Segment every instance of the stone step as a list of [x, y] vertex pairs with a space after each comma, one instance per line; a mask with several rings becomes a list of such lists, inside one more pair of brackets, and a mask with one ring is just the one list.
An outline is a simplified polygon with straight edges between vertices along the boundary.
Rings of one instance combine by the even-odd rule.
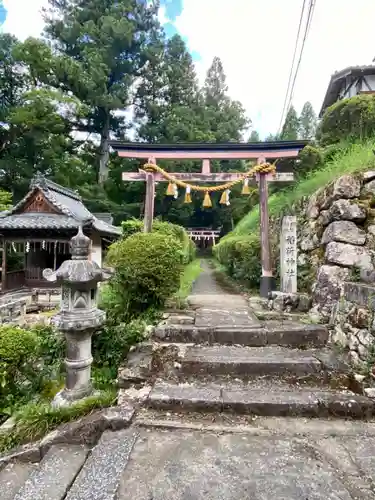
[[314, 351], [307, 351], [280, 347], [276, 346], [256, 347], [230, 346], [194, 346], [187, 348], [180, 360], [180, 377], [193, 375], [199, 378], [227, 375], [243, 378], [292, 376], [297, 378], [309, 376], [313, 378], [321, 376], [324, 367], [317, 357], [318, 353]]
[[179, 384], [173, 384], [160, 382], [155, 384], [145, 404], [149, 408], [157, 410], [178, 411], [230, 412], [260, 416], [288, 416], [352, 418], [371, 418], [375, 413], [375, 402], [369, 398], [346, 391], [332, 391], [314, 387], [305, 388], [293, 386], [286, 384], [227, 384], [223, 386], [212, 384], [185, 383]]
[[64, 500], [68, 490], [85, 462], [88, 452], [86, 447], [79, 445], [53, 445], [44, 457], [38, 466], [30, 475], [23, 485], [14, 496], [13, 500]]
[[5, 466], [0, 472], [0, 500], [13, 500], [15, 495], [20, 489], [28, 478], [32, 472], [37, 466], [37, 464], [29, 463], [13, 462]]
[[196, 343], [223, 344], [251, 346], [255, 347], [269, 345], [277, 345], [295, 347], [306, 347], [310, 346], [319, 347], [323, 346], [327, 343], [328, 337], [328, 329], [323, 325], [316, 325], [290, 324], [285, 323], [280, 326], [268, 327], [230, 327], [226, 326], [218, 327], [198, 327], [195, 325], [174, 325], [168, 324], [156, 327], [153, 333], [153, 338], [157, 341]]
[[128, 462], [133, 447], [138, 436], [137, 432], [131, 429], [114, 432], [109, 431], [104, 432], [75, 481], [72, 487], [65, 498], [67, 500], [116, 500], [120, 478]]

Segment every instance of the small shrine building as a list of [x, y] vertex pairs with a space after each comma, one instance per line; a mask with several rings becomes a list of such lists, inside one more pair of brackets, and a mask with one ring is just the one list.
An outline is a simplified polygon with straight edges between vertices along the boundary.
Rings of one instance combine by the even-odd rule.
[[84, 232], [91, 240], [90, 258], [102, 267], [102, 255], [107, 246], [121, 235], [121, 229], [112, 225], [112, 218], [110, 214], [93, 214], [85, 206], [79, 194], [72, 190], [50, 181], [38, 173], [31, 182], [29, 191], [24, 198], [11, 209], [0, 213], [0, 237], [2, 254], [1, 277], [1, 293], [24, 288], [41, 288], [50, 286], [42, 275], [43, 269], [48, 268], [55, 270], [66, 260], [71, 258], [70, 251], [70, 240], [81, 226]]

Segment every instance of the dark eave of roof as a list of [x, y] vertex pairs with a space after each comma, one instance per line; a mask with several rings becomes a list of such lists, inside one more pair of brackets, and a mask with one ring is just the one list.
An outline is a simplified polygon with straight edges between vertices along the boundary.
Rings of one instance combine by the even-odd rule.
[[295, 141], [280, 141], [264, 142], [242, 143], [188, 143], [166, 144], [155, 144], [117, 141], [110, 141], [109, 144], [115, 151], [142, 152], [148, 152], [151, 156], [153, 152], [198, 152], [202, 151], [213, 152], [227, 152], [273, 151], [294, 150], [299, 151], [307, 145], [309, 141], [301, 140]]
[[374, 64], [369, 66], [353, 66], [345, 68], [344, 69], [334, 73], [331, 77], [323, 102], [319, 115], [320, 119], [322, 117], [326, 109], [337, 101], [340, 89], [344, 80], [349, 76], [356, 77], [370, 75], [375, 75], [375, 68]]

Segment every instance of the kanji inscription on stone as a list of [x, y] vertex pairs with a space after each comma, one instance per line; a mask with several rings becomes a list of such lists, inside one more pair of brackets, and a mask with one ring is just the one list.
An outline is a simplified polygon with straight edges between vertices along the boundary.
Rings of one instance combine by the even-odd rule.
[[280, 242], [280, 265], [281, 291], [287, 293], [297, 293], [297, 221], [296, 216], [284, 216], [282, 222], [282, 226]]

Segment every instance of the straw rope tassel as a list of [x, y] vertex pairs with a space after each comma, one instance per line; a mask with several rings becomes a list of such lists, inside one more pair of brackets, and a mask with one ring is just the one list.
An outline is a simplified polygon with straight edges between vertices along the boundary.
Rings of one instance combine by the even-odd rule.
[[169, 182], [168, 187], [166, 193], [167, 196], [173, 196], [175, 195], [175, 191], [174, 184], [175, 183]]
[[229, 206], [230, 204], [230, 198], [229, 200], [230, 190], [228, 189], [226, 190], [227, 194], [227, 196], [226, 194], [227, 198], [226, 205]]
[[203, 202], [203, 206], [204, 208], [208, 208], [212, 207], [212, 203], [209, 192], [207, 191], [206, 190]]
[[227, 205], [228, 200], [227, 191], [228, 190], [224, 190], [222, 193], [220, 200], [220, 204], [225, 205]]
[[192, 203], [191, 193], [191, 189], [190, 186], [187, 186], [186, 189], [184, 203], [188, 203], [186, 204]]
[[244, 195], [248, 195], [250, 194], [249, 183], [249, 179], [247, 178], [245, 178], [243, 182], [243, 186], [241, 194]]

